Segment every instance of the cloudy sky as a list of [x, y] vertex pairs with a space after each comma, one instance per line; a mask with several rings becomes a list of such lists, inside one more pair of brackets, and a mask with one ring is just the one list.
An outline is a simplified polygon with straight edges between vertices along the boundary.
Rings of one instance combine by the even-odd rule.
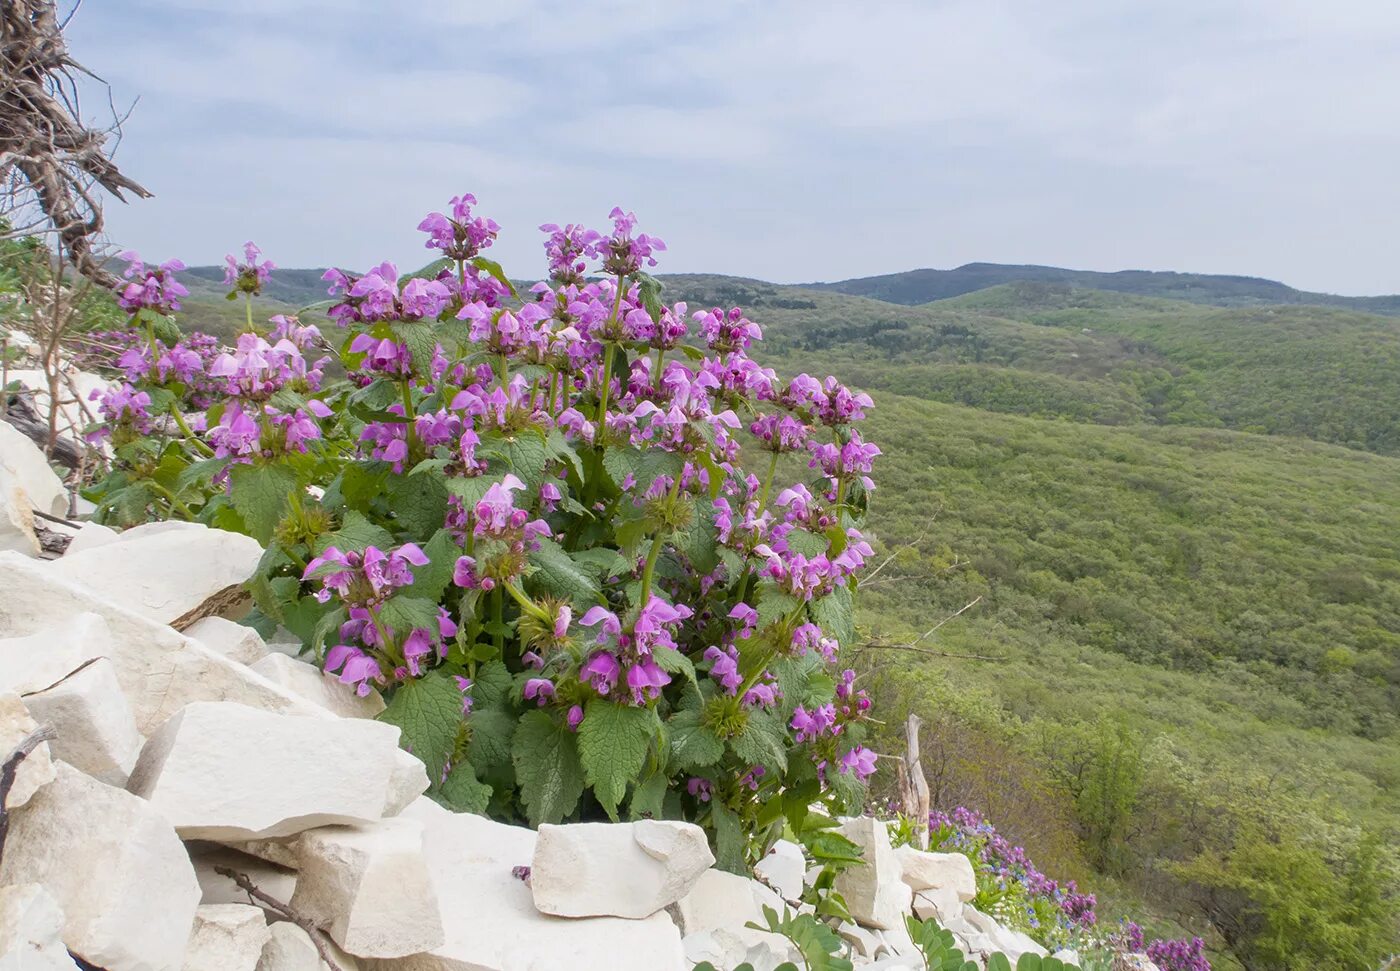
[[573, 0], [88, 0], [68, 31], [74, 56], [111, 83], [119, 105], [137, 99], [117, 158], [157, 198], [108, 210], [113, 240], [148, 257], [207, 264], [250, 237], [282, 266], [363, 266], [387, 258], [415, 267], [427, 259], [414, 228], [421, 214], [468, 190], [505, 229], [493, 254], [520, 276], [540, 264], [538, 223], [602, 223], [615, 203], [631, 209], [671, 247], [661, 271], [718, 271], [794, 283], [982, 261], [1042, 263], [1092, 269], [1167, 269], [1261, 275], [1309, 289], [1352, 294], [1400, 293], [1400, 4], [1390, 0], [1055, 0], [919, 2], [792, 0]]

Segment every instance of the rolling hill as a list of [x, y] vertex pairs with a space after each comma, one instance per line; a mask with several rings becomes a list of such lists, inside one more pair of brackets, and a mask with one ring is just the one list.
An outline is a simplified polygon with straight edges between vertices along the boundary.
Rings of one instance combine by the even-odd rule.
[[922, 269], [828, 283], [806, 284], [809, 289], [821, 289], [908, 305], [923, 304], [1006, 284], [1030, 282], [1164, 298], [1220, 306], [1244, 306], [1300, 304], [1343, 307], [1377, 313], [1400, 314], [1400, 296], [1350, 297], [1297, 290], [1277, 281], [1241, 276], [1133, 270], [1109, 272], [1075, 270], [1049, 266], [970, 263], [950, 270]]

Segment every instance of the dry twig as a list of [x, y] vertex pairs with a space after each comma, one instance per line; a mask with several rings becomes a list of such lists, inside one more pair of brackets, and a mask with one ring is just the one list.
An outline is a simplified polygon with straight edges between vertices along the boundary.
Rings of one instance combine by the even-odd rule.
[[40, 726], [23, 738], [10, 753], [0, 767], [0, 859], [3, 859], [3, 853], [9, 825], [9, 811], [4, 804], [13, 785], [20, 765], [39, 745], [56, 737], [52, 728], [48, 726]]
[[307, 932], [316, 948], [321, 959], [331, 971], [343, 971], [331, 955], [326, 934], [319, 926], [294, 910], [286, 903], [280, 901], [258, 888], [247, 875], [225, 866], [214, 866], [215, 872], [234, 881], [237, 886], [248, 895], [251, 901], [295, 924]]

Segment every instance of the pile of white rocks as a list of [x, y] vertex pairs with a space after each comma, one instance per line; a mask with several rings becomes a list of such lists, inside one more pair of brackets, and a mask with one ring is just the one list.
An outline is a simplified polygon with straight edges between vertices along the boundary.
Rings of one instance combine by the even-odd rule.
[[[5, 802], [8, 830], [0, 859], [0, 967], [32, 971], [329, 971], [686, 971], [703, 959], [726, 971], [746, 960], [762, 971], [799, 957], [783, 937], [744, 926], [763, 919], [762, 908], [798, 910], [809, 868], [798, 846], [781, 841], [748, 878], [719, 871], [700, 828], [671, 820], [543, 826], [538, 832], [446, 810], [423, 795], [429, 784], [422, 762], [400, 749], [398, 728], [375, 720], [383, 700], [363, 698], [223, 615], [240, 609], [235, 594], [263, 552], [247, 537], [189, 524], [163, 522], [118, 533], [95, 524], [81, 526], [64, 556], [48, 561], [13, 549], [0, 552], [0, 758], [42, 725], [53, 735], [20, 764]], [[904, 928], [905, 914], [936, 915], [971, 953], [1043, 951], [968, 906], [976, 886], [963, 856], [892, 849], [884, 824], [862, 817], [845, 821], [841, 830], [865, 849], [865, 863], [840, 877], [854, 921], [839, 928], [862, 968], [922, 968]], [[4, 441], [4, 460], [42, 480], [15, 442]]]

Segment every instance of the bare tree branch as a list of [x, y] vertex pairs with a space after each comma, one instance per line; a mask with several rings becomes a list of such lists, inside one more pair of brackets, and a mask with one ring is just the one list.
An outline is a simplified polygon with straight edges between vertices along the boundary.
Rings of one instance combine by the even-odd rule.
[[69, 20], [59, 21], [54, 0], [4, 0], [0, 5], [0, 210], [13, 224], [5, 234], [44, 232], [56, 235], [59, 247], [83, 275], [109, 288], [118, 281], [103, 265], [92, 244], [104, 225], [101, 203], [94, 190], [99, 187], [124, 202], [126, 192], [145, 199], [152, 193], [122, 173], [112, 160], [108, 144], [119, 132], [123, 116], [116, 116], [106, 129], [89, 127], [82, 119], [74, 72], [97, 78], [70, 57], [61, 33]]
[[9, 826], [9, 811], [4, 804], [13, 785], [20, 765], [39, 745], [56, 737], [52, 728], [48, 726], [41, 726], [22, 739], [10, 753], [0, 767], [0, 859], [2, 859]]
[[331, 971], [343, 971], [331, 955], [324, 930], [309, 919], [291, 908], [289, 904], [280, 901], [258, 888], [247, 875], [225, 866], [214, 866], [215, 872], [234, 881], [239, 888], [247, 894], [252, 902], [276, 914], [306, 931], [316, 947], [321, 959]]

